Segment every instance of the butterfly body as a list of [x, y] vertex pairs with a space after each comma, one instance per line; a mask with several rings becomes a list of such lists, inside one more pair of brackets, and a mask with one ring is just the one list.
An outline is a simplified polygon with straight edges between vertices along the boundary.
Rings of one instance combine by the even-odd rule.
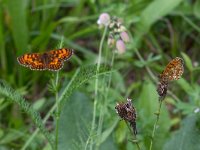
[[71, 49], [61, 48], [63, 49], [54, 50], [48, 51], [50, 52], [40, 53], [35, 53], [25, 54], [17, 58], [17, 59], [19, 63], [20, 64], [31, 69], [32, 70], [47, 70], [56, 71], [60, 70], [63, 66], [65, 61], [71, 57], [73, 53], [73, 50]]

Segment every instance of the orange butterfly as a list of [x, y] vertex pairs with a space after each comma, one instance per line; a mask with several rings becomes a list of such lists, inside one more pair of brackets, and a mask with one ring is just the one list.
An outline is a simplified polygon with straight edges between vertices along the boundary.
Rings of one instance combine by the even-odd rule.
[[166, 83], [173, 80], [178, 80], [182, 75], [184, 71], [183, 63], [184, 65], [184, 63], [182, 59], [178, 57], [175, 58], [169, 62], [165, 69], [164, 70], [159, 76], [160, 81], [162, 82], [166, 82]]
[[48, 52], [43, 53], [39, 53], [25, 54], [17, 58], [17, 59], [19, 63], [20, 64], [31, 69], [32, 70], [47, 70], [56, 71], [60, 70], [63, 66], [64, 65], [64, 61], [68, 60], [72, 55], [73, 54], [73, 50], [72, 49], [62, 48], [63, 49], [53, 50], [52, 50]]

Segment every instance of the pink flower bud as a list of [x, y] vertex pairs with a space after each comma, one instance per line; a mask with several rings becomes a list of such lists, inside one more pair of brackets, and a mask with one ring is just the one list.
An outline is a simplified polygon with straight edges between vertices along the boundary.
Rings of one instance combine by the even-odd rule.
[[130, 40], [128, 35], [127, 32], [123, 31], [125, 32], [121, 32], [120, 35], [121, 39], [125, 42], [129, 42]]
[[110, 15], [106, 13], [102, 13], [99, 17], [98, 22], [97, 20], [97, 24], [101, 25], [99, 26], [105, 25], [103, 26], [108, 26], [110, 22]]
[[126, 48], [124, 42], [122, 40], [118, 40], [116, 43], [116, 47], [118, 51], [119, 54], [123, 54], [125, 52]]

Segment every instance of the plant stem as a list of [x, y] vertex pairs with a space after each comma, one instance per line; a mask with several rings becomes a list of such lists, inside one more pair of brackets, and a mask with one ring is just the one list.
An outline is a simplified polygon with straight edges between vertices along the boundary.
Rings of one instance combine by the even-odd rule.
[[[102, 131], [103, 122], [104, 118], [104, 115], [105, 109], [104, 109], [106, 104], [105, 103], [106, 99], [107, 101], [108, 93], [110, 88], [112, 76], [112, 71], [109, 75], [108, 85], [105, 87], [107, 87], [105, 93], [105, 97], [102, 105], [100, 111], [98, 127], [97, 133], [98, 137], [101, 133]], [[114, 62], [115, 55], [115, 51], [112, 52], [112, 57], [110, 65], [111, 67], [110, 71], [111, 70], [112, 70]], [[99, 140], [97, 143], [97, 149], [99, 148], [100, 144]], [[105, 80], [104, 81], [105, 83]]]
[[[155, 76], [152, 72], [150, 68], [146, 65], [145, 64], [145, 68], [150, 76], [154, 82], [157, 82], [157, 80]], [[137, 49], [138, 48], [134, 48], [134, 49], [136, 53], [136, 54], [140, 60], [141, 61], [144, 63], [145, 63], [144, 59], [142, 57]]]
[[[55, 94], [56, 108], [56, 122], [55, 137], [55, 150], [59, 149], [58, 148], [58, 128], [60, 116], [60, 108], [58, 95], [58, 91], [59, 77], [59, 71], [56, 72], [55, 83]], [[62, 48], [64, 39], [64, 36], [62, 36], [61, 41], [59, 45], [59, 48]]]
[[[127, 121], [125, 121], [127, 126], [128, 126], [128, 127], [130, 131], [133, 136], [133, 140], [136, 140], [134, 142], [136, 145], [138, 150], [140, 150], [141, 149], [137, 140], [137, 138], [135, 134], [134, 135], [134, 130], [133, 132], [129, 125]], [[133, 142], [132, 140], [131, 142]]]
[[58, 127], [60, 115], [60, 112], [59, 107], [60, 109], [59, 105], [58, 92], [58, 85], [59, 75], [59, 71], [56, 72], [55, 87], [56, 89], [55, 94], [56, 108], [56, 131], [55, 142], [55, 146], [56, 150], [57, 150], [58, 144]]
[[156, 121], [155, 121], [152, 133], [150, 146], [149, 149], [150, 150], [152, 150], [153, 142], [153, 141], [155, 134], [157, 125], [159, 120], [161, 108], [163, 99], [160, 99], [159, 97], [159, 105], [158, 112], [156, 112]]
[[[98, 80], [99, 82], [98, 77], [97, 75], [95, 81], [95, 96], [93, 110], [93, 116], [92, 121], [91, 132], [90, 136], [94, 133], [96, 118], [95, 120], [96, 115], [96, 111], [98, 96]], [[100, 63], [101, 65], [101, 59], [103, 44], [106, 34], [107, 30], [107, 27], [104, 28], [103, 36], [102, 36], [99, 48], [99, 52], [97, 66], [96, 75], [99, 73]], [[93, 138], [91, 138], [90, 149], [91, 150], [92, 150], [93, 144]]]

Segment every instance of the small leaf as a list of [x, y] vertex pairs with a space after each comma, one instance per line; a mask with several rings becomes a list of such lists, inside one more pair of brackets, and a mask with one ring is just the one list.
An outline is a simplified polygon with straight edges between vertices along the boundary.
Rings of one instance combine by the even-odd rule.
[[116, 126], [117, 126], [118, 120], [115, 121], [115, 123], [114, 121], [112, 126], [109, 127], [111, 128], [109, 128], [103, 132], [101, 137], [100, 144], [104, 142], [104, 141], [108, 139], [108, 138], [111, 134]]
[[185, 63], [185, 64], [191, 73], [193, 71], [193, 67], [192, 62], [188, 55], [183, 52], [181, 54], [184, 59]]
[[182, 79], [177, 80], [177, 82], [184, 91], [189, 95], [191, 95], [193, 92], [194, 91], [192, 87], [185, 79], [181, 78]]
[[22, 132], [12, 129], [10, 129], [1, 140], [0, 142], [0, 146], [2, 144], [7, 144], [13, 142], [11, 141], [15, 141], [21, 137], [25, 136], [24, 135]]
[[40, 98], [42, 99], [38, 99], [33, 105], [33, 108], [38, 111], [39, 110], [40, 110], [45, 103], [45, 98]]

